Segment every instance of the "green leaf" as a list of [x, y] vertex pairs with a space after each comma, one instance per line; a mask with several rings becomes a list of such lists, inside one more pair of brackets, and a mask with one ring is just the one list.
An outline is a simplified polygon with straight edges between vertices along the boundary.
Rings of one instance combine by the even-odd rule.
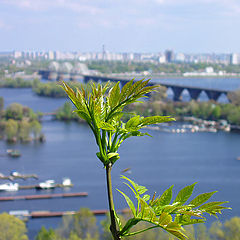
[[172, 194], [173, 184], [170, 188], [165, 191], [159, 199], [158, 201], [158, 205], [162, 206], [167, 205], [171, 202], [172, 196]]
[[186, 215], [190, 215], [188, 216], [193, 217], [205, 218], [202, 216], [201, 217], [202, 211], [197, 210], [199, 211], [197, 211], [189, 210], [191, 211], [181, 210], [183, 211], [178, 211], [178, 213]]
[[101, 161], [102, 162], [103, 162], [105, 166], [106, 161], [103, 157], [100, 152], [97, 152], [96, 154], [97, 156]]
[[123, 236], [127, 234], [131, 228], [139, 222], [142, 220], [140, 219], [132, 218], [130, 219], [129, 219], [125, 225], [119, 233], [120, 236]]
[[147, 202], [150, 198], [150, 195], [147, 194], [143, 196], [142, 199]]
[[135, 191], [135, 194], [140, 195], [145, 193], [148, 189], [146, 187], [136, 184], [135, 182], [123, 175], [121, 175], [121, 179], [122, 178], [128, 181], [129, 182], [130, 182], [133, 187]]
[[141, 120], [139, 124], [141, 126], [145, 126], [153, 124], [162, 123], [164, 122], [175, 121], [175, 119], [168, 116], [153, 116], [149, 117], [146, 117]]
[[117, 224], [118, 224], [120, 232], [122, 229], [122, 224], [119, 217], [116, 212], [117, 211], [114, 211], [114, 215], [116, 219]]
[[210, 192], [201, 194], [199, 195], [190, 202], [190, 204], [194, 205], [194, 207], [197, 207], [201, 205], [209, 199], [210, 199], [210, 198], [213, 194], [217, 192], [218, 191], [213, 191], [215, 192]]
[[124, 99], [129, 96], [129, 94], [131, 87], [133, 83], [133, 78], [132, 80], [128, 82], [122, 87], [120, 101], [126, 100]]
[[176, 230], [167, 230], [166, 228], [167, 231], [176, 237], [181, 240], [185, 240], [189, 238], [181, 232]]
[[206, 209], [221, 205], [225, 203], [228, 203], [228, 201], [222, 201], [224, 202], [218, 201], [213, 201], [215, 202], [210, 202], [203, 205], [198, 208], [201, 210], [206, 210]]
[[99, 124], [98, 122], [98, 127], [101, 129], [108, 131], [115, 131], [116, 130], [110, 123], [104, 122], [100, 122]]
[[86, 112], [78, 110], [76, 110], [72, 112], [78, 113], [77, 114], [78, 116], [83, 119], [89, 123], [91, 122], [91, 118], [90, 117]]
[[166, 225], [168, 225], [171, 221], [172, 223], [172, 218], [170, 214], [164, 212], [160, 215], [158, 223], [160, 226], [166, 227]]
[[141, 120], [140, 116], [135, 116], [131, 118], [130, 118], [126, 124], [125, 127], [126, 129], [130, 129], [134, 127], [136, 128], [134, 129], [138, 129], [136, 127], [140, 122], [140, 118]]
[[191, 225], [201, 223], [205, 223], [206, 221], [205, 217], [204, 219], [190, 219], [187, 221], [180, 222], [180, 224], [185, 226], [186, 225]]
[[119, 191], [124, 197], [126, 201], [132, 212], [135, 217], [136, 217], [136, 210], [134, 205], [130, 198], [124, 193], [117, 189], [117, 191]]
[[114, 152], [110, 152], [112, 153], [108, 153], [107, 156], [111, 163], [115, 163], [120, 157], [118, 153]]
[[109, 105], [112, 109], [113, 108], [118, 104], [120, 95], [120, 91], [119, 82], [117, 82], [114, 86], [114, 87], [110, 89], [109, 94]]
[[181, 228], [181, 227], [178, 223], [174, 222], [171, 222], [167, 225], [166, 230], [170, 231], [168, 230], [180, 230]]
[[193, 184], [185, 187], [181, 190], [180, 191], [177, 196], [173, 203], [179, 202], [179, 203], [183, 204], [189, 199], [192, 194], [194, 188], [196, 184], [196, 183]]

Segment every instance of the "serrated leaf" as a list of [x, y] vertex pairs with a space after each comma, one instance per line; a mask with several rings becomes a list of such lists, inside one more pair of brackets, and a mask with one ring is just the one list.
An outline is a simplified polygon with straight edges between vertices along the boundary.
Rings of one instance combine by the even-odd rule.
[[173, 184], [170, 188], [165, 191], [164, 192], [161, 197], [160, 197], [158, 201], [158, 205], [162, 206], [167, 205], [171, 202], [172, 196], [172, 194]]
[[190, 202], [190, 204], [194, 205], [194, 207], [197, 207], [201, 205], [209, 199], [210, 199], [213, 194], [217, 192], [218, 191], [214, 191], [212, 192], [204, 193], [199, 195]]
[[147, 194], [143, 196], [142, 199], [147, 202], [150, 198], [150, 195]]
[[142, 220], [140, 219], [132, 218], [130, 219], [129, 219], [125, 225], [119, 233], [120, 236], [123, 236], [127, 234], [131, 228], [139, 222]]
[[130, 95], [129, 94], [131, 87], [133, 83], [133, 79], [128, 82], [122, 87], [120, 101], [126, 100], [125, 99], [126, 97]]
[[212, 207], [218, 206], [225, 203], [228, 203], [228, 201], [220, 202], [222, 201], [213, 201], [215, 202], [210, 202], [203, 205], [199, 207], [199, 210], [205, 210]]
[[180, 222], [181, 225], [189, 225], [201, 223], [205, 223], [206, 221], [205, 217], [204, 219], [190, 219], [187, 221]]
[[130, 182], [133, 187], [135, 191], [135, 194], [140, 195], [145, 193], [148, 189], [146, 187], [136, 184], [135, 182], [123, 175], [121, 175], [121, 179], [122, 178], [128, 181], [129, 182]]
[[109, 93], [108, 97], [109, 95], [109, 105], [112, 109], [113, 108], [118, 104], [120, 95], [120, 91], [119, 82], [117, 82], [114, 86], [114, 87], [110, 89]]
[[164, 212], [160, 215], [159, 219], [158, 224], [162, 226], [168, 225], [171, 221], [172, 223], [172, 218], [170, 214]]
[[179, 211], [177, 212], [185, 215], [188, 215], [192, 217], [196, 217], [203, 218], [205, 217], [201, 216], [202, 212], [200, 211], [195, 211], [189, 210], [191, 211]]
[[166, 122], [173, 121], [175, 121], [175, 119], [168, 116], [153, 116], [149, 117], [146, 117], [141, 120], [139, 124], [141, 126], [145, 126], [155, 124]]
[[167, 230], [167, 231], [176, 237], [181, 240], [185, 240], [189, 238], [181, 232], [180, 231], [172, 230]]
[[[136, 186], [138, 194], [141, 195], [145, 193], [148, 189], [144, 186], [139, 185], [137, 184]], [[149, 195], [149, 197], [150, 197], [150, 196]]]
[[126, 124], [125, 127], [126, 129], [130, 129], [134, 127], [136, 128], [134, 129], [138, 129], [136, 127], [140, 122], [140, 116], [136, 116], [131, 118], [130, 118]]
[[90, 117], [86, 112], [78, 110], [76, 110], [72, 112], [78, 113], [77, 114], [78, 116], [83, 119], [89, 123], [91, 122], [91, 118]]
[[98, 127], [101, 129], [108, 131], [115, 131], [116, 130], [110, 123], [104, 122], [100, 122], [99, 124], [98, 122]]
[[196, 184], [196, 183], [193, 184], [185, 187], [181, 190], [180, 190], [176, 198], [173, 203], [179, 202], [179, 203], [183, 204], [189, 199], [192, 194], [194, 188]]
[[176, 231], [181, 229], [181, 227], [178, 223], [174, 222], [171, 222], [167, 225], [166, 230], [170, 231], [168, 230], [176, 230]]
[[108, 153], [107, 155], [108, 159], [110, 159], [114, 157], [119, 156], [119, 154], [115, 152], [113, 153]]
[[117, 189], [117, 191], [119, 191], [124, 197], [126, 201], [132, 212], [135, 217], [136, 217], [136, 210], [134, 205], [130, 198], [124, 193]]

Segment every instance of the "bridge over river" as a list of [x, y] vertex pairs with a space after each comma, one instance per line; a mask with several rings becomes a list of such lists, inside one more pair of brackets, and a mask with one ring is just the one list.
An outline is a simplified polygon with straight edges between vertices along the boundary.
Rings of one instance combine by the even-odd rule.
[[[189, 93], [191, 99], [197, 100], [201, 93], [205, 92], [209, 100], [212, 100], [217, 101], [218, 99], [222, 94], [227, 96], [227, 95], [229, 91], [227, 90], [223, 90], [212, 88], [208, 88], [196, 87], [184, 85], [167, 83], [161, 83], [161, 81], [159, 82], [152, 82], [147, 85], [155, 85], [159, 84], [167, 88], [168, 89], [172, 89], [173, 93], [173, 100], [176, 101], [180, 101], [182, 92], [186, 89]], [[124, 79], [112, 77], [102, 76], [88, 75], [84, 75], [83, 78], [84, 83], [86, 83], [90, 81], [99, 82], [108, 82], [106, 81], [120, 82], [120, 87], [122, 87], [130, 80], [128, 79]]]
[[[149, 85], [154, 85], [159, 84], [173, 91], [173, 100], [175, 101], [179, 101], [181, 100], [181, 96], [184, 90], [187, 90], [191, 99], [197, 100], [202, 92], [205, 92], [209, 100], [212, 100], [217, 101], [221, 95], [226, 95], [226, 97], [228, 97], [227, 95], [230, 90], [226, 90], [213, 88], [206, 88], [186, 85], [170, 83], [162, 82], [161, 81], [157, 82], [152, 81]], [[83, 74], [85, 73], [77, 73], [61, 72], [59, 71], [57, 72], [49, 70], [39, 70], [38, 72], [42, 77], [42, 78], [51, 80], [55, 79], [59, 81], [64, 79], [75, 80], [82, 78], [85, 83], [90, 82], [88, 81], [101, 82], [108, 82], [106, 81], [120, 82], [120, 87], [124, 86], [130, 79], [126, 79], [108, 76], [88, 75]]]

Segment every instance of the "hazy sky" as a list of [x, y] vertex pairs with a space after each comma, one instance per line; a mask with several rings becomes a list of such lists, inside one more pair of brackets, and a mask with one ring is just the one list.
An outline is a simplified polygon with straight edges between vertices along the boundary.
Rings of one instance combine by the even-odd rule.
[[156, 52], [163, 51], [168, 48], [172, 49], [177, 52], [195, 53], [204, 52], [240, 52], [240, 0], [0, 0], [0, 51], [17, 50], [26, 50], [101, 51], [103, 43], [109, 52]]

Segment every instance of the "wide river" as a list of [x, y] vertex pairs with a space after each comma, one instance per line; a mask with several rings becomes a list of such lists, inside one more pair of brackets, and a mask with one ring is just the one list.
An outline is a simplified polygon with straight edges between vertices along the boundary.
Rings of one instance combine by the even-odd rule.
[[[149, 130], [153, 138], [148, 137], [134, 138], [130, 139], [123, 144], [120, 153], [121, 158], [115, 165], [112, 173], [114, 187], [130, 193], [120, 178], [122, 169], [131, 168], [131, 174], [126, 173], [127, 176], [146, 186], [151, 194], [155, 191], [159, 193], [174, 184], [175, 193], [184, 186], [198, 181], [194, 194], [218, 190], [212, 200], [228, 201], [233, 210], [226, 210], [219, 218], [223, 221], [234, 216], [240, 216], [240, 163], [237, 159], [240, 154], [240, 134], [223, 132], [213, 133], [190, 133], [178, 134]], [[53, 179], [60, 183], [63, 177], [70, 177], [74, 185], [73, 189], [56, 189], [50, 192], [58, 193], [63, 192], [75, 192], [86, 191], [89, 195], [85, 198], [64, 198], [45, 200], [28, 200], [1, 202], [0, 207], [0, 212], [15, 210], [24, 210], [35, 211], [39, 210], [62, 211], [77, 210], [82, 207], [87, 207], [93, 209], [107, 209], [105, 178], [105, 172], [101, 163], [97, 159], [95, 154], [97, 150], [92, 134], [86, 125], [82, 124], [53, 121], [43, 121], [43, 131], [46, 137], [46, 142], [42, 144], [33, 143], [9, 145], [0, 140], [0, 152], [4, 153], [9, 148], [19, 149], [23, 155], [19, 158], [15, 159], [7, 157], [1, 157], [1, 163], [0, 172], [7, 175], [13, 170], [23, 173], [29, 174], [33, 173], [39, 175], [39, 180], [18, 180], [19, 185], [31, 185], [49, 179]], [[31, 107], [36, 111], [52, 112], [64, 103], [66, 99], [54, 99], [35, 96], [30, 89], [0, 89], [0, 96], [4, 96], [5, 106], [13, 102], [18, 102]], [[27, 224], [31, 240], [41, 226], [56, 227], [61, 218], [53, 218], [51, 219], [38, 219], [30, 220]], [[127, 206], [118, 192], [114, 190], [114, 195], [116, 203], [116, 208], [121, 209]], [[35, 194], [36, 190], [21, 190], [13, 193], [1, 193], [0, 196]], [[46, 191], [41, 191], [37, 193], [46, 193]]]

